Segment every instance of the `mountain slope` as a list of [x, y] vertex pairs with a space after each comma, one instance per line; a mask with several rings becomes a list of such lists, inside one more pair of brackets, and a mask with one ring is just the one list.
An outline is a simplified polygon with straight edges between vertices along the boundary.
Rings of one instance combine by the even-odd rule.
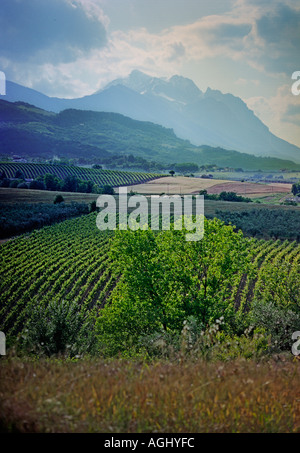
[[193, 162], [199, 165], [214, 164], [219, 166], [238, 167], [251, 170], [277, 170], [281, 168], [295, 169], [295, 163], [274, 158], [262, 158], [243, 153], [205, 146], [199, 147], [192, 145], [189, 141], [180, 139], [175, 135], [172, 129], [167, 129], [154, 123], [138, 121], [116, 113], [88, 111], [71, 109], [56, 113], [46, 111], [25, 103], [13, 103], [0, 100], [0, 154], [8, 156], [18, 154], [26, 158], [43, 159], [50, 159], [56, 156], [61, 158], [76, 159], [90, 163], [108, 161], [113, 164], [115, 156], [130, 155], [152, 161], [159, 162], [167, 168], [172, 163]]
[[133, 71], [128, 77], [111, 82], [104, 88], [94, 94], [75, 99], [61, 99], [49, 97], [30, 89], [7, 81], [7, 95], [0, 98], [9, 101], [21, 101], [30, 103], [49, 111], [59, 112], [65, 109], [76, 109], [119, 113], [134, 119], [142, 121], [149, 121], [173, 129], [177, 136], [189, 141], [196, 146], [205, 145], [239, 151], [257, 156], [269, 156], [291, 160], [300, 163], [300, 148], [277, 137], [260, 121], [241, 99], [230, 94], [224, 94], [217, 90], [207, 89], [204, 94], [191, 80], [180, 76], [174, 76], [167, 80], [149, 76], [139, 71]]

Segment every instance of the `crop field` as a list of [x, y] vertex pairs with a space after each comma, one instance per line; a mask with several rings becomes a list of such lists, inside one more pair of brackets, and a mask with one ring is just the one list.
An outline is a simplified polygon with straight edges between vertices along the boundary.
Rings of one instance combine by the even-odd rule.
[[159, 194], [163, 193], [168, 194], [186, 194], [197, 193], [201, 190], [206, 190], [210, 194], [217, 194], [223, 191], [231, 191], [241, 195], [251, 195], [255, 196], [281, 193], [283, 196], [291, 192], [291, 184], [282, 184], [278, 183], [271, 184], [251, 183], [227, 180], [209, 179], [176, 176], [174, 177], [162, 177], [149, 182], [132, 186], [131, 190], [136, 191], [142, 194]]
[[133, 185], [131, 184], [143, 183], [156, 178], [160, 175], [150, 174], [152, 173], [132, 172], [95, 169], [64, 165], [39, 164], [37, 163], [0, 163], [0, 172], [4, 171], [8, 178], [14, 178], [17, 171], [21, 171], [25, 178], [26, 179], [33, 179], [46, 174], [52, 174], [61, 179], [74, 175], [80, 179], [85, 181], [89, 180], [100, 186], [107, 185], [116, 186]]
[[[120, 283], [120, 274], [110, 252], [114, 232], [97, 230], [95, 213], [90, 213], [18, 237], [1, 244], [0, 293], [0, 330], [5, 332], [10, 353], [7, 359], [3, 358], [0, 369], [0, 431], [27, 432], [159, 432], [300, 432], [299, 396], [299, 362], [289, 353], [272, 362], [240, 359], [229, 359], [232, 352], [227, 352], [225, 361], [194, 360], [179, 354], [172, 359], [145, 363], [141, 360], [108, 359], [101, 358], [101, 348], [96, 357], [80, 357], [69, 360], [27, 356], [13, 357], [20, 338], [26, 337], [26, 328], [36, 321], [33, 315], [38, 308], [39, 313], [46, 312], [54, 301], [65, 301], [76, 305], [79, 314], [95, 323], [104, 309], [111, 304], [111, 296]], [[292, 241], [246, 239], [247, 250], [252, 259], [252, 270], [249, 274], [238, 268], [223, 289], [228, 296], [227, 304], [240, 314], [246, 312], [258, 297], [272, 294], [277, 277], [271, 277], [267, 286], [265, 277], [271, 263], [273, 269], [283, 269], [281, 276], [283, 292], [290, 289], [300, 285], [296, 277], [300, 261], [300, 244]], [[266, 343], [266, 339], [252, 338], [233, 339], [233, 352], [245, 349], [244, 354], [250, 357], [256, 341]], [[289, 275], [294, 275], [294, 283], [288, 282]]]
[[54, 298], [71, 299], [80, 305], [81, 309], [91, 311], [102, 306], [114, 284], [114, 268], [107, 255], [110, 233], [102, 233], [96, 228], [95, 215], [89, 215], [63, 222], [53, 226], [44, 228], [29, 235], [25, 235], [15, 240], [7, 242], [1, 245], [1, 277], [0, 324], [3, 331], [7, 332], [8, 336], [20, 332], [25, 324], [27, 304], [39, 304], [44, 307]]
[[[0, 378], [2, 383], [0, 393], [0, 430], [19, 432], [175, 432], [300, 432], [299, 396], [299, 363], [288, 354], [275, 361], [258, 363], [254, 360], [233, 360], [222, 362], [187, 361], [180, 356], [170, 361], [160, 361], [148, 364], [138, 361], [115, 360], [106, 361], [100, 358], [84, 358], [68, 361], [10, 357], [1, 363]], [[100, 232], [96, 226], [96, 212], [87, 215], [44, 228], [8, 241], [1, 245], [0, 296], [0, 330], [5, 332], [8, 346], [12, 347], [25, 332], [24, 327], [31, 322], [30, 314], [34, 307], [45, 311], [53, 300], [73, 301], [80, 312], [95, 320], [108, 302], [113, 290], [118, 284], [119, 276], [109, 252], [113, 232]], [[300, 264], [300, 243], [284, 241], [246, 239], [249, 253], [253, 258], [253, 271], [250, 275], [237, 271], [231, 283], [228, 305], [232, 304], [236, 310], [247, 310], [255, 299], [271, 289], [265, 286], [264, 273], [270, 262], [275, 269], [287, 263], [295, 268]]]
[[217, 184], [208, 188], [207, 191], [210, 194], [217, 194], [223, 191], [230, 192], [234, 192], [240, 195], [255, 196], [264, 196], [267, 194], [272, 194], [279, 193], [286, 194], [291, 193], [291, 189], [292, 185], [284, 183], [285, 184], [276, 183], [266, 184], [258, 183], [236, 182], [225, 182], [227, 183]]
[[[114, 264], [108, 256], [109, 246], [109, 240], [113, 233], [99, 231], [96, 226], [96, 213], [91, 214], [70, 220], [35, 231], [28, 235], [23, 235], [12, 241], [7, 241], [1, 245], [0, 296], [0, 330], [5, 331], [9, 337], [17, 334], [22, 331], [26, 317], [26, 311], [31, 304], [46, 307], [52, 299], [63, 299], [75, 301], [82, 310], [94, 314], [103, 306], [116, 282], [117, 277]], [[277, 267], [282, 260], [287, 260], [297, 264], [300, 259], [300, 244], [293, 242], [255, 240], [251, 238], [249, 242], [249, 253], [253, 253], [255, 257], [254, 262], [256, 273], [255, 277], [236, 274], [235, 285], [231, 290], [231, 296], [230, 301], [237, 306], [250, 304], [257, 292], [261, 292], [263, 288], [259, 286], [259, 276], [265, 264], [271, 260]]]

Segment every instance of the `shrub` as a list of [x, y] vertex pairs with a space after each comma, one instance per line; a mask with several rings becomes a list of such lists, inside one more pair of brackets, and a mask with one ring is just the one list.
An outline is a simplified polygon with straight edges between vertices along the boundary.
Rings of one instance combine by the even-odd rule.
[[102, 194], [114, 195], [115, 193], [114, 188], [112, 186], [108, 185], [104, 185], [102, 189], [100, 190]]
[[89, 206], [89, 212], [95, 212], [97, 209], [96, 200], [95, 200], [91, 202]]
[[252, 305], [250, 316], [251, 323], [256, 327], [263, 328], [270, 337], [271, 342], [269, 347], [271, 352], [278, 352], [286, 350], [290, 350], [293, 342], [292, 337], [293, 332], [300, 330], [300, 315], [289, 309], [282, 308], [277, 306], [272, 302], [261, 302], [255, 301]]
[[79, 310], [78, 305], [70, 301], [51, 301], [47, 307], [29, 305], [27, 312], [28, 318], [23, 339], [23, 343], [26, 348], [36, 353], [41, 353], [50, 356], [55, 354], [74, 355], [84, 352], [88, 352], [92, 348], [93, 338], [91, 322], [86, 315], [83, 315]]
[[12, 188], [17, 188], [17, 187], [20, 183], [20, 181], [15, 179], [16, 180], [11, 180], [9, 184], [9, 187]]
[[24, 182], [20, 183], [17, 185], [17, 188], [22, 189], [28, 189], [28, 185]]
[[45, 190], [46, 188], [46, 187], [43, 181], [38, 180], [34, 180], [30, 182], [29, 187], [30, 189], [39, 190]]
[[58, 196], [57, 194], [54, 200], [54, 204], [56, 204], [64, 202], [64, 197], [63, 199], [62, 195], [58, 194]]

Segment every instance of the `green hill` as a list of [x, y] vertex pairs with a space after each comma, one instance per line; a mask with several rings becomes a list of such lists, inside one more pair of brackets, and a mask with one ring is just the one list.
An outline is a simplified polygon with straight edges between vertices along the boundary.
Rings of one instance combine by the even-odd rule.
[[257, 157], [239, 152], [205, 146], [196, 147], [186, 140], [179, 139], [172, 130], [149, 122], [137, 121], [116, 113], [98, 112], [75, 110], [66, 110], [57, 114], [48, 112], [21, 102], [11, 103], [0, 99], [0, 131], [1, 135], [0, 152], [1, 156], [10, 156], [17, 154], [28, 159], [51, 159], [55, 156], [64, 159], [75, 159], [79, 161], [92, 163], [105, 161], [112, 164], [117, 157], [124, 155], [129, 155], [164, 164], [167, 168], [170, 163], [194, 162], [199, 165], [214, 164], [219, 166], [240, 167], [246, 170], [260, 170], [296, 169], [296, 165], [291, 161], [274, 158]]

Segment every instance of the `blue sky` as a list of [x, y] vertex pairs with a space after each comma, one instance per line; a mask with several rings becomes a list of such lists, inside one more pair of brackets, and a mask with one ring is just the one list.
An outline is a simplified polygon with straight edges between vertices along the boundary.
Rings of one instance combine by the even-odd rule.
[[241, 97], [274, 134], [300, 146], [300, 96], [295, 96], [291, 93], [292, 73], [300, 70], [300, 5], [298, 0], [76, 0], [0, 0], [0, 70], [5, 72], [7, 79], [31, 87], [51, 96], [66, 97], [76, 97], [93, 93], [115, 78], [126, 76], [135, 68], [154, 76], [167, 77], [177, 74], [191, 78], [203, 92], [209, 87]]

